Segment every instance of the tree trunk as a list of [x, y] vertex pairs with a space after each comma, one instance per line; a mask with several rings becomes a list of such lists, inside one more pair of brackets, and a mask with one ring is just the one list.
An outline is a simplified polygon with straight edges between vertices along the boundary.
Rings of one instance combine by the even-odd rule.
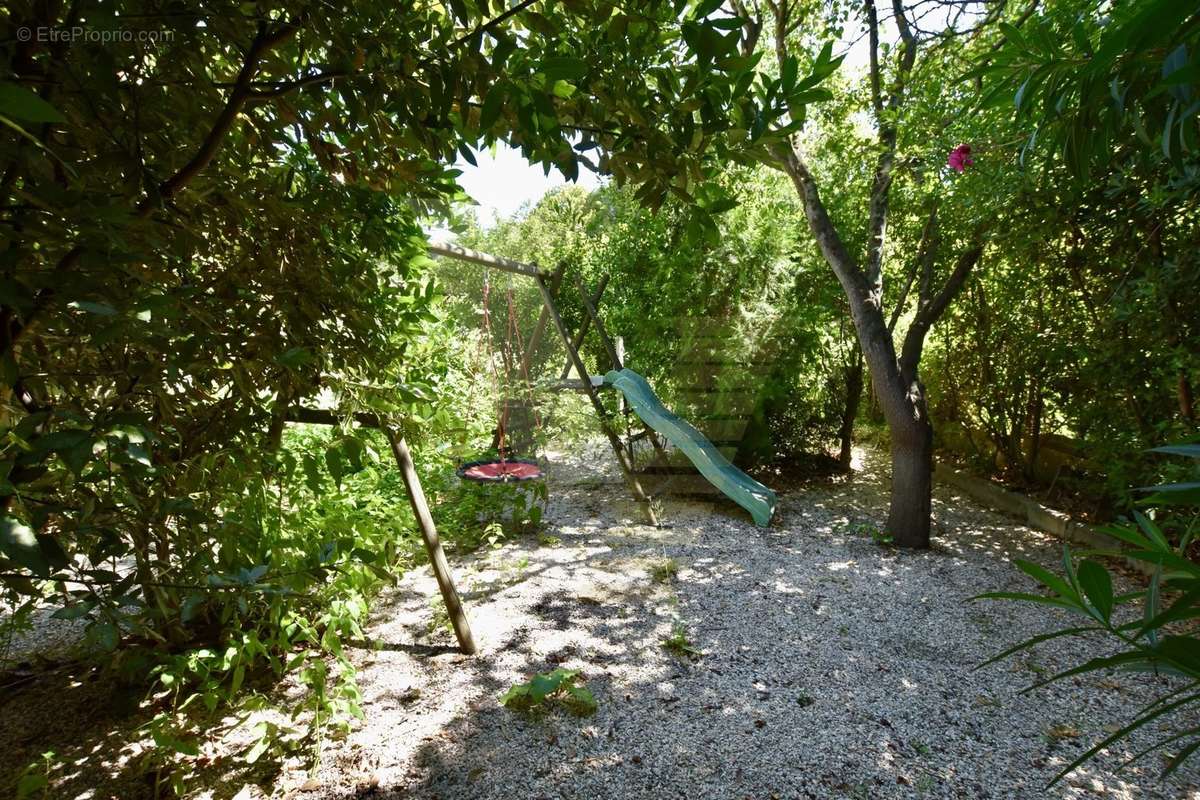
[[856, 346], [854, 360], [846, 372], [846, 396], [841, 419], [841, 425], [839, 435], [840, 445], [838, 458], [839, 464], [843, 471], [849, 471], [851, 466], [853, 437], [853, 431], [860, 404], [864, 380], [864, 369], [861, 351]]
[[978, 230], [971, 246], [960, 254], [950, 275], [936, 295], [928, 285], [920, 298], [917, 313], [905, 335], [899, 359], [892, 334], [879, 303], [880, 299], [865, 274], [848, 251], [819, 196], [817, 185], [806, 166], [790, 143], [771, 148], [781, 169], [790, 177], [798, 193], [816, 243], [844, 290], [865, 363], [870, 370], [871, 384], [892, 436], [893, 482], [887, 532], [898, 546], [924, 548], [929, 545], [932, 477], [932, 429], [918, 370], [926, 334], [944, 312], [964, 283], [983, 253], [983, 243]]
[[1030, 425], [1030, 444], [1027, 452], [1025, 466], [1026, 477], [1032, 481], [1037, 479], [1037, 466], [1040, 456], [1042, 420], [1044, 409], [1040, 377], [1031, 378], [1031, 391], [1029, 411]]
[[923, 412], [900, 425], [891, 424], [892, 487], [886, 530], [897, 546], [913, 548], [928, 548], [930, 539], [933, 462], [932, 456], [933, 432], [928, 417], [923, 411], [924, 401], [922, 396], [918, 403]]
[[1194, 396], [1190, 380], [1188, 374], [1185, 370], [1180, 370], [1178, 375], [1177, 390], [1180, 412], [1183, 419], [1189, 422], [1195, 422], [1196, 418]]

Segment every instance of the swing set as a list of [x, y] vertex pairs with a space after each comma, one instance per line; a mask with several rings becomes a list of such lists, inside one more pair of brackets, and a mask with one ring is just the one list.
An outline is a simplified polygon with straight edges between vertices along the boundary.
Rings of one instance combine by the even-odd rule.
[[[529, 414], [536, 429], [541, 430], [541, 418], [534, 402], [532, 386], [529, 376], [529, 359], [523, 356], [517, 364], [514, 342], [521, 340], [510, 273], [505, 294], [507, 317], [500, 357], [503, 374], [497, 364], [492, 348], [493, 330], [490, 308], [491, 281], [489, 271], [485, 268], [483, 285], [481, 319], [485, 358], [501, 399], [492, 447], [497, 453], [496, 458], [468, 462], [459, 466], [456, 472], [460, 479], [478, 483], [505, 483], [543, 480], [544, 475], [537, 461], [528, 458], [512, 457], [514, 453], [529, 445], [532, 436], [524, 435], [516, 442], [509, 440], [510, 424], [514, 422], [511, 395], [505, 384], [507, 377], [517, 371], [522, 379], [526, 405], [516, 407]], [[519, 424], [513, 427], [526, 427]]]
[[[510, 282], [506, 295], [507, 312], [506, 333], [500, 360], [508, 375], [518, 371], [522, 379], [533, 424], [540, 429], [541, 421], [533, 402], [532, 387], [529, 377], [530, 361], [537, 350], [548, 326], [553, 324], [569, 356], [557, 388], [583, 391], [588, 397], [619, 465], [628, 488], [651, 525], [659, 524], [651, 499], [642, 486], [634, 468], [632, 442], [620, 436], [612, 415], [600, 398], [598, 390], [605, 385], [602, 378], [590, 376], [580, 353], [589, 325], [594, 328], [615, 372], [624, 369], [621, 356], [597, 312], [596, 305], [606, 283], [606, 278], [595, 294], [590, 294], [579, 277], [578, 287], [585, 312], [584, 324], [573, 337], [562, 319], [554, 298], [561, 285], [565, 264], [548, 273], [536, 266], [452, 245], [430, 244], [430, 253], [482, 266], [485, 270], [482, 316], [485, 342], [490, 343], [492, 325], [489, 307], [490, 283], [487, 270], [494, 270], [533, 279], [542, 297], [543, 306], [530, 338], [518, 356], [513, 343], [521, 340]], [[542, 479], [543, 473], [537, 462], [526, 458], [513, 458], [510, 392], [503, 392], [494, 443], [497, 458], [465, 463], [457, 472], [462, 479], [481, 483], [495, 483]], [[572, 369], [581, 377], [576, 381], [567, 380]], [[495, 360], [489, 352], [488, 360], [496, 372]]]
[[[775, 493], [734, 466], [700, 432], [663, 406], [645, 379], [625, 367], [622, 346], [610, 337], [596, 309], [608, 281], [606, 276], [590, 294], [581, 277], [576, 282], [585, 314], [580, 329], [572, 336], [554, 303], [566, 265], [549, 272], [532, 265], [451, 245], [429, 245], [432, 253], [534, 280], [544, 304], [531, 336], [518, 353], [513, 343], [521, 341], [510, 282], [506, 296], [508, 311], [500, 360], [506, 375], [519, 374], [524, 381], [525, 407], [510, 403], [510, 392], [503, 391], [492, 448], [497, 456], [461, 464], [456, 471], [461, 480], [484, 484], [543, 480], [545, 475], [537, 460], [515, 455], [535, 439], [528, 423], [540, 430], [541, 419], [536, 410], [529, 375], [530, 363], [549, 325], [554, 326], [568, 354], [556, 389], [581, 391], [587, 395], [631, 493], [652, 526], [659, 524], [651, 499], [642, 486], [634, 466], [634, 444], [648, 439], [659, 454], [664, 452], [660, 436], [686, 455], [703, 477], [748, 511], [759, 526], [767, 526], [775, 511]], [[386, 436], [401, 475], [430, 560], [431, 566], [462, 652], [469, 655], [478, 651], [406, 441], [386, 420], [370, 414], [356, 414], [353, 419], [362, 426], [380, 429]], [[579, 351], [590, 328], [594, 328], [612, 369], [602, 376], [590, 375]], [[323, 425], [341, 425], [341, 417], [333, 411], [295, 408], [287, 415], [287, 421]], [[490, 349], [492, 325], [489, 308], [490, 280], [485, 270], [483, 312], [484, 339], [495, 380], [503, 388], [503, 382]], [[621, 436], [612, 413], [603, 403], [598, 392], [608, 386], [620, 391], [625, 437]], [[633, 415], [641, 425], [634, 434]], [[580, 377], [570, 380], [572, 369]]]

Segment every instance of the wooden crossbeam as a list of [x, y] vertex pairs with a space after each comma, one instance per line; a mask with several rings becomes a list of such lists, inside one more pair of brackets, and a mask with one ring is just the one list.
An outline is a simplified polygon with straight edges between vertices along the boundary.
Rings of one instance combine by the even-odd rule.
[[428, 249], [435, 254], [470, 262], [504, 271], [536, 278], [550, 278], [552, 274], [543, 271], [534, 265], [449, 244], [431, 244]]

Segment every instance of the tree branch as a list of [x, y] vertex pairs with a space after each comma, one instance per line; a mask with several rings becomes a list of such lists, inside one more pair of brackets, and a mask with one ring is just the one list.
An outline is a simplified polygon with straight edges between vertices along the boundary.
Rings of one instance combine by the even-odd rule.
[[[294, 23], [286, 23], [273, 31], [269, 31], [264, 23], [260, 23], [258, 32], [245, 59], [235, 85], [225, 105], [199, 149], [190, 161], [159, 186], [158, 193], [162, 201], [168, 200], [197, 175], [210, 163], [252, 92], [250, 85], [259, 68], [261, 59], [265, 54], [293, 35], [300, 27]], [[144, 218], [154, 211], [156, 198], [147, 197], [138, 206], [136, 216]]]
[[909, 294], [918, 274], [922, 275], [923, 285], [927, 285], [926, 277], [932, 273], [932, 268], [937, 249], [934, 243], [937, 224], [937, 206], [936, 203], [924, 226], [917, 254], [908, 271], [906, 279], [888, 322], [888, 328], [889, 334], [893, 332], [900, 316], [906, 306]]
[[[488, 31], [497, 26], [509, 18], [523, 11], [538, 0], [523, 0], [521, 2], [487, 22], [482, 24], [474, 29], [448, 44], [444, 50], [454, 49], [469, 41], [474, 37]], [[435, 56], [431, 55], [419, 62], [419, 66], [427, 66]]]
[[[317, 73], [292, 80], [261, 84], [254, 84], [247, 99], [258, 102], [279, 97], [292, 91], [306, 86], [324, 83], [342, 77], [348, 77], [351, 73], [340, 70], [331, 70]], [[272, 88], [256, 88], [259, 86], [269, 86]]]
[[871, 292], [871, 301], [879, 308], [882, 303], [882, 263], [897, 138], [897, 115], [903, 100], [907, 82], [916, 58], [918, 44], [905, 18], [901, 0], [893, 0], [893, 11], [903, 44], [896, 76], [885, 107], [881, 99], [876, 102], [882, 77], [876, 53], [878, 42], [878, 18], [873, 0], [865, 0], [872, 44], [871, 77], [880, 152], [871, 189], [868, 218], [868, 250], [866, 262], [866, 273]]
[[755, 51], [763, 26], [762, 11], [757, 2], [751, 2], [753, 15], [745, 0], [732, 0], [732, 6], [737, 16], [743, 19], [740, 50], [743, 56], [749, 56]]
[[[156, 195], [145, 197], [134, 209], [135, 218], [144, 219], [174, 195], [201, 172], [212, 160], [250, 95], [250, 85], [264, 55], [290, 37], [299, 29], [298, 23], [286, 23], [273, 30], [268, 30], [265, 23], [260, 23], [258, 32], [247, 54], [234, 87], [225, 105], [195, 155], [172, 176], [160, 184]], [[11, 323], [11, 334], [5, 343], [4, 352], [8, 352], [35, 327], [53, 299], [56, 280], [36, 296], [32, 308], [22, 321]], [[56, 278], [74, 269], [83, 255], [83, 245], [76, 245], [57, 262], [53, 271]]]
[[943, 314], [951, 302], [963, 286], [981, 257], [985, 246], [977, 234], [974, 243], [960, 255], [951, 274], [936, 297], [921, 305], [905, 336], [899, 363], [901, 373], [908, 383], [915, 379], [925, 340], [927, 333]]

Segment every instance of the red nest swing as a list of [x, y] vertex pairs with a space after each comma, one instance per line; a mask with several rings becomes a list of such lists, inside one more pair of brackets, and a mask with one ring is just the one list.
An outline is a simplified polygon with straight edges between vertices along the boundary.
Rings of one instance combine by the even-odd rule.
[[503, 483], [538, 480], [545, 476], [536, 461], [525, 459], [497, 459], [468, 462], [459, 467], [456, 472], [461, 479], [480, 483]]
[[[504, 391], [496, 433], [495, 447], [498, 456], [464, 463], [457, 468], [456, 473], [460, 479], [477, 483], [505, 483], [535, 481], [545, 478], [539, 462], [531, 459], [509, 457], [510, 450], [507, 443], [507, 431], [510, 411], [508, 393]], [[511, 372], [515, 359], [512, 345], [513, 339], [519, 335], [510, 277], [507, 293], [508, 321], [505, 341], [501, 354], [506, 373]], [[490, 283], [485, 269], [483, 289], [482, 322], [484, 339], [487, 349], [487, 358], [498, 386], [502, 383], [491, 350], [492, 329], [489, 310]], [[532, 389], [524, 359], [520, 363], [520, 371], [531, 410], [533, 406]], [[534, 410], [532, 416], [535, 425], [540, 429], [540, 418]]]

